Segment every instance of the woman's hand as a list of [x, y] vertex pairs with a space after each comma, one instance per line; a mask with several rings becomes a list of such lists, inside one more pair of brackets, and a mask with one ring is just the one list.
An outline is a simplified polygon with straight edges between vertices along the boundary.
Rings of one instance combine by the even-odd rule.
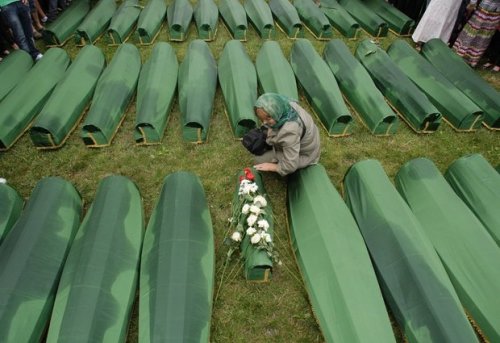
[[279, 165], [275, 163], [271, 163], [265, 162], [267, 163], [263, 163], [255, 165], [254, 168], [259, 171], [266, 171], [277, 172], [278, 166]]

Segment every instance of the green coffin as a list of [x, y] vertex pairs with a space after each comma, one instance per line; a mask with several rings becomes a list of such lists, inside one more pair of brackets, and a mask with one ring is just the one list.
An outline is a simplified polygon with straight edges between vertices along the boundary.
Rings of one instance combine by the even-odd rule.
[[335, 0], [323, 0], [320, 4], [320, 9], [325, 15], [328, 19], [331, 25], [337, 29], [341, 34], [348, 38], [356, 38], [359, 29], [359, 25], [353, 17]]
[[187, 38], [187, 34], [189, 27], [191, 21], [193, 16], [193, 8], [188, 0], [175, 0], [167, 7], [167, 20], [169, 27], [169, 33], [171, 41], [183, 41]]
[[43, 179], [37, 183], [25, 208], [17, 222], [0, 247], [0, 341], [12, 343], [23, 342], [40, 342], [48, 324], [61, 274], [70, 246], [79, 226], [82, 207], [81, 199], [76, 189], [68, 182], [56, 176]]
[[219, 82], [224, 96], [227, 113], [233, 132], [236, 137], [240, 138], [249, 130], [253, 128], [257, 125], [257, 119], [254, 113], [254, 105], [257, 98], [257, 79], [255, 67], [246, 52], [242, 43], [236, 40], [232, 40], [227, 42], [219, 60], [218, 71]]
[[135, 141], [139, 144], [159, 144], [162, 140], [169, 116], [171, 107], [173, 103], [175, 91], [177, 86], [178, 66], [177, 58], [174, 50], [167, 42], [158, 42], [154, 47], [149, 58], [144, 64], [141, 70], [138, 83], [137, 98], [136, 106], [137, 112], [134, 135]]
[[[244, 275], [247, 280], [258, 282], [266, 282], [270, 280], [272, 271], [273, 263], [270, 257], [266, 251], [257, 249], [251, 242], [249, 236], [245, 235], [240, 245], [241, 253], [244, 260]], [[274, 224], [273, 214], [269, 199], [266, 195], [261, 174], [252, 168], [251, 171], [255, 178], [253, 182], [257, 185], [259, 194], [265, 197], [267, 204], [265, 207], [265, 213], [262, 214], [262, 219], [265, 219], [269, 225], [267, 232], [271, 237], [274, 242], [274, 236], [273, 232]], [[240, 182], [238, 182], [233, 197], [233, 214], [238, 209], [240, 209], [241, 200], [238, 194], [240, 187]], [[245, 173], [241, 170], [237, 175], [238, 180], [245, 177]]]
[[451, 83], [430, 63], [405, 41], [398, 40], [393, 42], [387, 50], [388, 55], [405, 75], [416, 84], [440, 112], [451, 126], [457, 130], [462, 130], [467, 131], [474, 130], [480, 127], [483, 115], [481, 109], [476, 105]]
[[233, 38], [239, 40], [246, 41], [246, 32], [248, 27], [246, 13], [244, 8], [238, 0], [221, 0], [218, 5], [219, 5], [219, 11], [224, 22], [226, 26]]
[[213, 0], [199, 0], [194, 10], [194, 17], [198, 34], [198, 38], [208, 41], [211, 41], [215, 39], [217, 31], [218, 19], [219, 12], [217, 6]]
[[298, 39], [292, 47], [290, 58], [290, 63], [298, 81], [305, 93], [306, 97], [330, 136], [342, 136], [350, 133], [352, 117], [344, 102], [336, 80], [325, 61], [318, 54], [309, 40], [305, 39]]
[[317, 319], [326, 342], [395, 342], [390, 322], [365, 243], [353, 218], [346, 205], [331, 183], [323, 165], [314, 165], [292, 174], [288, 180], [287, 192], [288, 196], [288, 215], [292, 245]]
[[70, 59], [67, 53], [63, 50], [59, 48], [50, 48], [44, 55], [43, 59], [36, 63], [24, 77], [22, 81], [16, 86], [0, 104], [0, 151], [9, 149], [21, 135], [40, 111], [50, 96], [52, 91], [60, 80], [64, 77], [66, 69], [70, 63]]
[[1, 207], [0, 216], [0, 246], [8, 233], [16, 222], [20, 215], [24, 205], [24, 200], [15, 189], [4, 183], [0, 183], [0, 209]]
[[135, 92], [141, 65], [140, 53], [136, 47], [127, 43], [119, 46], [113, 58], [100, 77], [96, 87], [91, 106], [83, 125], [81, 136], [86, 145], [92, 147], [102, 147], [110, 144], [120, 124], [124, 117], [126, 108], [131, 101]]
[[425, 44], [422, 50], [424, 57], [432, 64], [452, 83], [484, 111], [483, 123], [490, 129], [500, 129], [500, 93], [464, 62], [463, 59], [450, 50], [447, 45], [438, 39], [432, 39]]
[[269, 6], [278, 26], [289, 38], [293, 38], [304, 37], [303, 25], [301, 21], [298, 13], [294, 6], [287, 0], [269, 0]]
[[256, 58], [256, 70], [257, 72], [259, 85], [263, 93], [275, 93], [285, 95], [292, 99], [298, 100], [298, 92], [294, 73], [289, 63], [286, 59], [278, 43], [274, 41], [266, 41], [263, 44]]
[[125, 0], [116, 11], [111, 19], [111, 21], [107, 31], [111, 42], [111, 44], [119, 44], [123, 43], [128, 40], [129, 35], [131, 34], [139, 17], [141, 10], [138, 0]]
[[4, 59], [0, 65], [0, 74], [2, 77], [2, 82], [0, 82], [0, 101], [6, 97], [14, 88], [17, 84], [23, 81], [26, 75], [33, 65], [33, 60], [29, 54], [23, 50], [19, 49], [12, 52], [6, 57]]
[[328, 19], [322, 11], [313, 1], [309, 0], [294, 0], [293, 4], [305, 26], [309, 29], [316, 39], [325, 40], [332, 38], [333, 34], [332, 27]]
[[371, 35], [375, 37], [386, 37], [388, 32], [388, 26], [386, 22], [380, 17], [365, 5], [365, 2], [360, 0], [339, 0], [340, 5], [358, 22], [363, 29]]
[[34, 145], [41, 148], [56, 148], [61, 146], [78, 123], [91, 99], [99, 77], [105, 66], [105, 58], [101, 50], [94, 46], [85, 46], [79, 53], [76, 58], [66, 72], [63, 79], [58, 83], [51, 96], [35, 120], [30, 129], [30, 137]]
[[207, 43], [202, 40], [193, 40], [189, 45], [184, 59], [180, 66], [178, 82], [179, 92], [179, 105], [182, 118], [182, 126], [183, 138], [188, 141], [197, 143], [201, 143], [207, 140], [209, 126], [213, 108], [214, 99], [217, 83], [217, 64], [213, 56]]
[[500, 175], [481, 154], [471, 154], [458, 159], [449, 166], [444, 176], [455, 192], [462, 200], [474, 213], [496, 242], [500, 247], [500, 214], [499, 210], [500, 198]]
[[411, 128], [417, 132], [433, 132], [439, 127], [441, 120], [441, 114], [418, 87], [405, 75], [382, 49], [368, 40], [363, 40], [358, 46], [355, 53], [356, 58], [362, 63], [379, 89], [401, 115]]
[[126, 342], [129, 321], [137, 287], [140, 254], [144, 227], [143, 211], [140, 194], [135, 184], [125, 177], [113, 175], [105, 178], [100, 182], [93, 202], [87, 212], [69, 253], [61, 278], [54, 305], [46, 342]]
[[159, 199], [149, 222], [145, 236], [141, 262], [139, 312], [139, 342], [209, 342], [215, 267], [213, 228], [211, 218], [202, 184], [196, 175], [188, 172], [177, 172], [166, 177]]
[[397, 117], [385, 100], [382, 94], [377, 88], [375, 84], [366, 70], [356, 58], [354, 58], [346, 44], [341, 39], [335, 39], [327, 43], [324, 50], [323, 56], [338, 82], [340, 88], [352, 106], [359, 115], [365, 125], [373, 135], [385, 135], [395, 133], [399, 124]]
[[367, 8], [371, 10], [388, 24], [389, 29], [390, 29], [399, 35], [408, 35], [414, 30], [415, 23], [412, 19], [403, 13], [391, 4], [383, 0], [364, 0], [363, 3]]
[[99, 2], [95, 5], [82, 22], [77, 28], [75, 36], [75, 42], [80, 45], [93, 44], [106, 30], [117, 7], [115, 0], [99, 0]]
[[43, 32], [43, 38], [47, 45], [58, 46], [64, 45], [74, 34], [77, 28], [90, 11], [90, 5], [88, 0], [76, 0], [59, 15], [55, 21], [49, 24]]
[[500, 337], [500, 284], [500, 270], [497, 265], [500, 260], [500, 249], [481, 223], [455, 193], [436, 167], [429, 159], [419, 158], [406, 163], [398, 172], [395, 179], [396, 186], [421, 224], [440, 257], [463, 305], [489, 342], [500, 342]]
[[141, 12], [138, 19], [137, 29], [137, 33], [141, 44], [152, 44], [159, 32], [165, 18], [167, 8], [166, 4], [164, 0], [149, 0]]
[[244, 7], [248, 17], [258, 33], [261, 38], [266, 39], [274, 39], [276, 35], [272, 13], [269, 6], [265, 0], [248, 0], [244, 2]]
[[347, 173], [344, 180], [346, 202], [354, 216], [370, 253], [386, 301], [409, 342], [462, 342], [466, 343], [477, 342], [474, 331], [470, 325], [451, 282], [438, 255], [420, 223], [396, 190], [377, 160], [366, 160], [354, 164]]

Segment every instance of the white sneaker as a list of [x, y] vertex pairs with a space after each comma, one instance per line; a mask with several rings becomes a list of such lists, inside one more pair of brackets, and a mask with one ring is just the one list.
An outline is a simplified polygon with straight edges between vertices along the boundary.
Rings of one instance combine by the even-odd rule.
[[38, 62], [41, 58], [42, 60], [43, 54], [40, 53], [36, 56], [35, 61]]

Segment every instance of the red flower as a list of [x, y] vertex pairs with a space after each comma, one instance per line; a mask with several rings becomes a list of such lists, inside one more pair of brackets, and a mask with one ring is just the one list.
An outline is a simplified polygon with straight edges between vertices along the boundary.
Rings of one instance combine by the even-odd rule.
[[249, 181], [254, 181], [255, 177], [251, 171], [251, 169], [247, 167], [248, 168], [244, 168], [244, 171], [246, 179], [251, 180]]

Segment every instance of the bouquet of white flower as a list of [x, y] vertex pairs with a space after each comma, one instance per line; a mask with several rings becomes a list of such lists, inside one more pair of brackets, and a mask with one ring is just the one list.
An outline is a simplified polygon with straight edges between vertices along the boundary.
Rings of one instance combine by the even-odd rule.
[[272, 267], [272, 261], [279, 262], [277, 253], [274, 249], [272, 234], [272, 211], [264, 194], [262, 182], [259, 174], [255, 173], [249, 168], [245, 168], [239, 175], [239, 182], [233, 203], [233, 215], [230, 219], [230, 224], [229, 237], [225, 241], [231, 246], [228, 252], [229, 257], [239, 249], [245, 261], [245, 276], [248, 280], [261, 281], [268, 281]]

